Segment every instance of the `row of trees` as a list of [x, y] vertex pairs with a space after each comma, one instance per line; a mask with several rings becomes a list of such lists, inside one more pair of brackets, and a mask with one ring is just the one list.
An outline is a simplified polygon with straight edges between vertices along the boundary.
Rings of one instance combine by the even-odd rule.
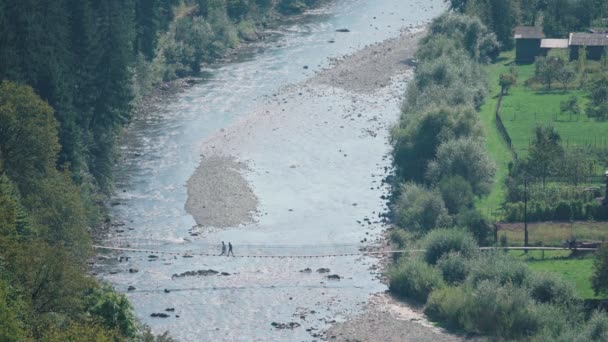
[[492, 186], [495, 169], [494, 164], [485, 151], [482, 129], [477, 109], [481, 106], [487, 93], [487, 85], [480, 68], [481, 63], [489, 62], [496, 54], [498, 44], [494, 35], [479, 20], [456, 14], [446, 14], [435, 20], [429, 28], [429, 35], [422, 40], [417, 56], [419, 62], [414, 79], [409, 85], [399, 124], [392, 129], [393, 156], [396, 172], [396, 181], [402, 184], [396, 187], [393, 209], [396, 220], [402, 227], [422, 235], [437, 227], [466, 226], [472, 230], [480, 243], [486, 243], [488, 225], [472, 207], [475, 197], [487, 194]]

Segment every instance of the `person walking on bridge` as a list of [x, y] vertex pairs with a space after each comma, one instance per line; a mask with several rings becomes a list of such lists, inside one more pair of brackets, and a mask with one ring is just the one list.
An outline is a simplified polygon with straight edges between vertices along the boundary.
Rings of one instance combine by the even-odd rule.
[[228, 252], [227, 256], [230, 256], [231, 253], [234, 258], [233, 248], [231, 242], [229, 242], [228, 245]]
[[226, 246], [224, 242], [225, 241], [222, 241], [221, 254], [218, 256], [226, 255]]

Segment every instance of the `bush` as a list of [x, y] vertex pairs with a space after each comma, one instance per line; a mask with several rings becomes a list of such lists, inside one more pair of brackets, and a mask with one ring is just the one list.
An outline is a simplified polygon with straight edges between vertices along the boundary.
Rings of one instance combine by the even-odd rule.
[[423, 303], [426, 302], [428, 295], [434, 290], [444, 286], [443, 280], [439, 271], [422, 261], [417, 259], [409, 258], [402, 258], [400, 262], [389, 272], [390, 283], [389, 288], [394, 293]]
[[587, 324], [583, 333], [583, 336], [587, 338], [587, 341], [608, 341], [608, 318], [605, 312], [595, 312], [592, 317]]
[[439, 182], [438, 187], [449, 213], [454, 215], [464, 209], [469, 209], [473, 207], [474, 195], [471, 186], [462, 176], [457, 175], [455, 176], [451, 176], [444, 178]]
[[424, 257], [427, 263], [434, 265], [440, 258], [449, 253], [454, 252], [460, 253], [464, 257], [470, 257], [476, 254], [478, 247], [474, 239], [470, 233], [460, 229], [436, 229], [427, 234], [424, 240], [423, 244], [426, 250]]
[[533, 303], [526, 289], [518, 287], [513, 284], [501, 284], [487, 280], [480, 283], [472, 296], [475, 299], [467, 303], [467, 314], [465, 327], [476, 327], [477, 332], [505, 339], [519, 339], [534, 333], [539, 329], [540, 323], [540, 318], [532, 308]]
[[527, 286], [530, 290], [532, 298], [541, 303], [562, 305], [563, 306], [571, 306], [579, 301], [574, 288], [571, 284], [565, 281], [560, 277], [553, 274], [536, 272], [531, 274], [531, 275], [527, 280]]
[[467, 280], [471, 285], [476, 286], [484, 280], [488, 280], [496, 282], [502, 285], [510, 283], [518, 286], [522, 286], [528, 278], [530, 274], [529, 267], [523, 262], [515, 259], [501, 251], [491, 251], [482, 253], [475, 259], [470, 262], [470, 271]]
[[449, 107], [445, 106], [439, 107], [432, 106], [420, 113], [416, 113], [403, 118], [399, 126], [393, 129], [391, 138], [394, 146], [393, 154], [398, 176], [402, 179], [416, 181], [423, 181], [428, 162], [435, 158], [438, 146], [446, 140], [463, 137], [480, 137], [482, 133], [482, 128], [479, 122], [479, 116], [471, 107]]
[[468, 259], [463, 256], [459, 253], [451, 252], [441, 257], [437, 263], [437, 267], [441, 272], [445, 281], [449, 284], [456, 284], [461, 283], [465, 280], [468, 275], [469, 270]]
[[488, 155], [486, 150], [481, 140], [477, 139], [466, 138], [447, 141], [438, 147], [436, 160], [430, 163], [427, 170], [427, 179], [435, 184], [444, 177], [454, 175], [460, 175], [471, 185], [473, 193], [477, 195], [482, 195], [488, 193], [492, 186], [494, 181], [494, 176], [496, 169], [495, 164]]
[[468, 229], [473, 235], [479, 245], [486, 245], [488, 241], [488, 237], [492, 231], [492, 227], [486, 218], [478, 211], [474, 209], [464, 211], [457, 216], [456, 221], [457, 226], [463, 227]]
[[562, 221], [566, 221], [571, 219], [573, 214], [570, 206], [568, 202], [563, 201], [559, 203], [558, 204], [555, 210], [554, 216], [555, 220]]
[[602, 342], [608, 341], [608, 317], [605, 312], [599, 312], [597, 311], [592, 314], [590, 319], [586, 322], [580, 319], [574, 321], [570, 324], [564, 324], [562, 328], [557, 327], [555, 332], [548, 328], [531, 340], [534, 342], [554, 341], [559, 342]]
[[399, 248], [405, 248], [410, 237], [409, 233], [403, 229], [397, 228], [396, 228], [391, 231], [390, 238], [392, 242], [396, 244]]
[[495, 282], [484, 280], [476, 289], [468, 286], [442, 288], [433, 292], [429, 298], [424, 312], [432, 318], [440, 320], [452, 329], [461, 329], [468, 333], [490, 335], [501, 340], [510, 339], [518, 340], [531, 335], [540, 330], [548, 320], [554, 318], [547, 315], [547, 307], [537, 306], [530, 297], [526, 289], [515, 286], [511, 284], [502, 285]]
[[594, 271], [591, 280], [592, 286], [594, 290], [597, 295], [602, 294], [608, 294], [608, 245], [604, 244], [596, 251], [593, 265]]
[[86, 299], [88, 303], [87, 310], [92, 316], [97, 316], [107, 329], [115, 329], [125, 336], [133, 337], [137, 333], [136, 320], [133, 312], [133, 308], [124, 294], [117, 293], [110, 285], [105, 285], [92, 291]]
[[471, 292], [462, 287], [445, 287], [432, 292], [428, 299], [424, 313], [434, 320], [440, 321], [450, 329], [457, 329], [464, 328], [464, 319], [466, 314], [465, 309], [470, 300]]
[[[478, 18], [460, 14], [449, 13], [441, 16], [433, 20], [429, 29], [430, 34], [425, 37], [420, 45], [424, 47], [439, 37], [451, 41], [455, 45], [466, 50], [470, 57], [479, 63], [488, 63], [497, 56], [499, 49], [499, 44], [495, 34], [482, 23]], [[429, 59], [438, 56], [430, 54]]]
[[406, 183], [401, 186], [401, 195], [395, 204], [392, 208], [398, 225], [409, 230], [420, 232], [424, 232], [439, 226], [446, 226], [451, 222], [440, 194], [436, 191], [427, 189], [413, 183]]

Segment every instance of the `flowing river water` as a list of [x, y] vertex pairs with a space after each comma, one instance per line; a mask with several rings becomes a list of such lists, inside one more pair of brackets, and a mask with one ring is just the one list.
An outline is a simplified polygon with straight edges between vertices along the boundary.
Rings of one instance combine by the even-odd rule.
[[[386, 201], [380, 198], [388, 192], [381, 182], [389, 165], [388, 127], [397, 119], [404, 82], [372, 94], [359, 94], [349, 89], [309, 83], [316, 73], [329, 66], [329, 58], [352, 53], [368, 45], [398, 36], [401, 28], [423, 24], [445, 9], [441, 0], [335, 0], [332, 4], [298, 18], [274, 32], [270, 38], [241, 50], [237, 61], [214, 65], [206, 73], [205, 80], [166, 102], [160, 109], [134, 119], [124, 136], [121, 147], [124, 159], [117, 167], [117, 184], [111, 214], [116, 224], [104, 244], [176, 252], [219, 252], [219, 241], [232, 241], [237, 255], [314, 255], [355, 253], [378, 237], [384, 228], [377, 214], [386, 212]], [[387, 290], [374, 273], [378, 259], [360, 256], [297, 259], [285, 258], [248, 258], [160, 256], [152, 259], [145, 253], [124, 252], [108, 259], [96, 267], [100, 277], [128, 295], [139, 319], [157, 332], [167, 331], [180, 341], [310, 341], [335, 321], [341, 321], [359, 312], [371, 295]], [[201, 161], [201, 156], [216, 148], [247, 166], [239, 171], [250, 185], [259, 203], [253, 222], [222, 229], [205, 229], [191, 234], [196, 222], [186, 210], [187, 192], [186, 183]], [[171, 277], [175, 274], [209, 269], [230, 275]], [[319, 268], [328, 268], [342, 279], [332, 280], [315, 271]], [[298, 323], [287, 329], [277, 329], [273, 323]], [[130, 256], [128, 262], [116, 262], [115, 256]], [[152, 313], [167, 313], [167, 318], [150, 317]], [[349, 28], [349, 33], [335, 32], [340, 28]], [[308, 267], [312, 272], [299, 272]]]

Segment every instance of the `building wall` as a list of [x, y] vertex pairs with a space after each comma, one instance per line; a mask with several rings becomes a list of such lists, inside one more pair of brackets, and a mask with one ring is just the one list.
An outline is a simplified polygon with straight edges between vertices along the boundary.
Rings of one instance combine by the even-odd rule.
[[516, 63], [522, 64], [529, 63], [533, 63], [536, 57], [541, 56], [542, 52], [540, 47], [541, 41], [540, 39], [516, 39]]
[[[593, 47], [588, 47], [586, 48], [587, 52], [587, 59], [590, 60], [594, 60], [599, 61], [601, 58], [604, 52], [604, 47], [600, 46], [591, 46]], [[580, 46], [571, 46], [570, 53], [570, 59], [573, 60], [577, 60], [579, 57], [579, 52], [581, 48]]]

